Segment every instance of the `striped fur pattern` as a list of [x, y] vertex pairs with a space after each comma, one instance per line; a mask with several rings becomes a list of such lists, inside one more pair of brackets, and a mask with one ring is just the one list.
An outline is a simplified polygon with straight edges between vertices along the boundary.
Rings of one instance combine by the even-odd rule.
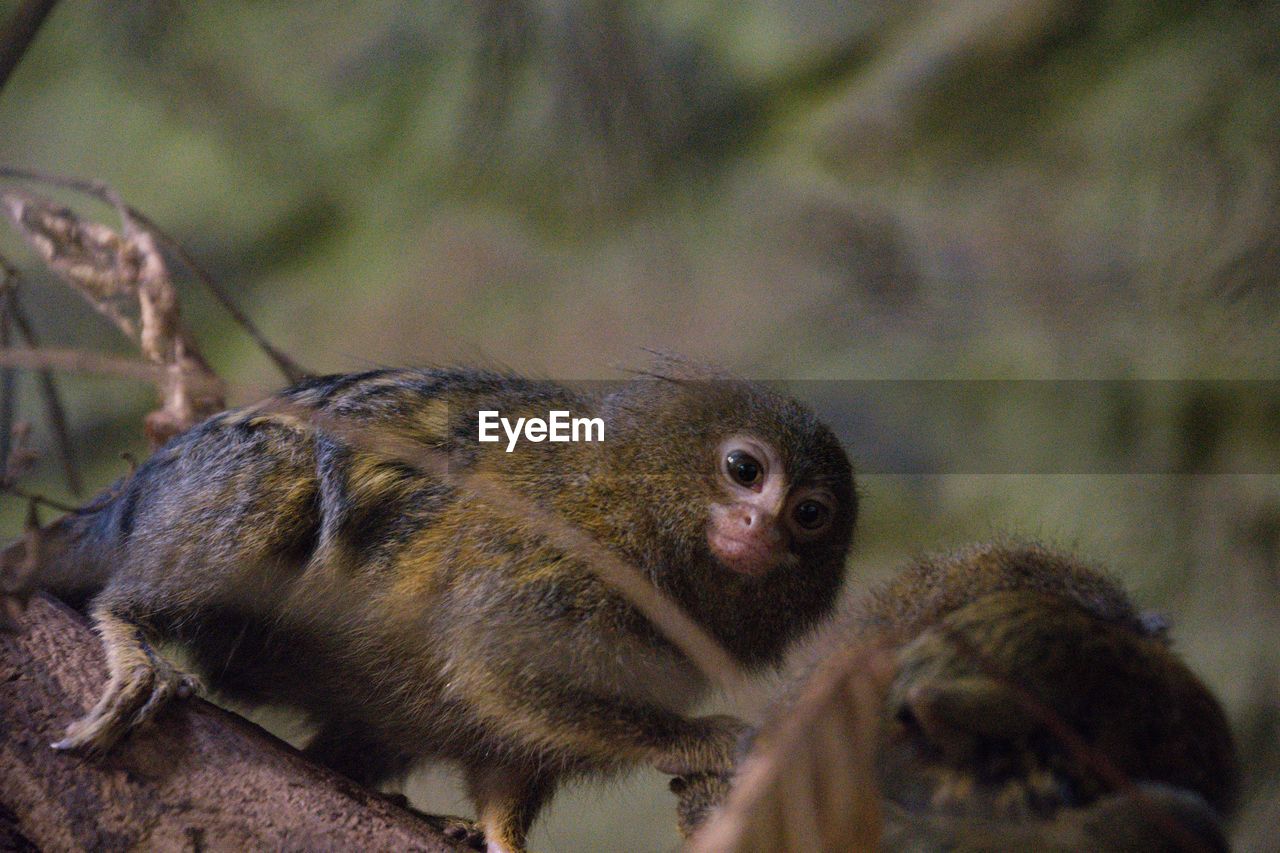
[[[158, 640], [186, 647], [203, 680], [240, 701], [284, 704], [306, 711], [319, 727], [310, 754], [365, 784], [381, 785], [425, 761], [442, 760], [462, 767], [491, 849], [519, 849], [538, 810], [565, 778], [610, 773], [641, 761], [678, 770], [727, 767], [742, 726], [729, 718], [686, 716], [706, 685], [705, 677], [579, 559], [551, 545], [540, 530], [450, 481], [331, 434], [298, 413], [308, 411], [437, 451], [453, 469], [495, 478], [606, 544], [681, 605], [748, 669], [776, 663], [789, 641], [830, 611], [841, 582], [856, 509], [850, 464], [835, 437], [803, 406], [749, 383], [684, 367], [665, 375], [640, 375], [610, 394], [589, 394], [508, 374], [467, 369], [385, 370], [307, 380], [278, 396], [285, 409], [258, 406], [221, 413], [175, 439], [84, 511], [54, 524], [37, 581], [90, 608], [118, 665], [100, 707], [70, 729], [64, 748], [105, 749], [128, 729], [158, 685], [179, 696], [193, 683], [165, 668], [135, 683]], [[788, 564], [762, 579], [738, 576], [718, 566], [706, 543], [707, 512], [717, 490], [715, 447], [725, 436], [745, 431], [778, 450], [790, 482], [822, 485], [840, 502], [830, 536], [795, 547]], [[551, 408], [605, 418], [605, 441], [597, 443], [520, 443], [514, 452], [475, 441], [478, 410], [544, 418]]]

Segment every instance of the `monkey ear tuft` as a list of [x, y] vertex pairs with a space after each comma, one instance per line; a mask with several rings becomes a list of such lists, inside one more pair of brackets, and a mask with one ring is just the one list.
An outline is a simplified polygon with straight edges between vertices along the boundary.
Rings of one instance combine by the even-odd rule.
[[973, 737], [994, 740], [1008, 740], [1027, 736], [1036, 729], [1036, 721], [1024, 706], [1025, 702], [1016, 689], [1000, 680], [985, 676], [968, 676], [914, 686], [907, 694], [906, 703], [926, 736], [934, 745], [944, 748], [953, 741], [966, 741]]
[[637, 377], [646, 377], [676, 383], [725, 381], [736, 379], [731, 373], [719, 367], [694, 361], [671, 351], [649, 348], [641, 348], [650, 358], [648, 366], [640, 368], [624, 368], [625, 372]]
[[691, 399], [706, 399], [713, 386], [729, 382], [740, 382], [729, 373], [707, 365], [703, 365], [671, 352], [653, 349], [644, 349], [651, 358], [649, 366], [636, 368], [626, 367], [620, 368], [632, 378], [603, 399], [602, 413], [608, 416], [623, 414], [650, 416], [655, 405], [655, 399], [666, 399], [673, 395], [687, 396]]

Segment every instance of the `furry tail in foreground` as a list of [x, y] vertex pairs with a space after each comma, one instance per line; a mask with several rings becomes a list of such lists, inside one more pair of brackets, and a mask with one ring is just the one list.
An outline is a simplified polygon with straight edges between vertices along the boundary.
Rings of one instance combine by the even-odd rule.
[[88, 507], [68, 514], [43, 527], [38, 526], [30, 515], [26, 531], [23, 536], [0, 551], [0, 630], [16, 630], [15, 620], [33, 593], [44, 590], [77, 607], [81, 607], [105, 586], [110, 576], [110, 558], [93, 545], [99, 537], [94, 535], [102, 514], [114, 502], [108, 498], [96, 501]]

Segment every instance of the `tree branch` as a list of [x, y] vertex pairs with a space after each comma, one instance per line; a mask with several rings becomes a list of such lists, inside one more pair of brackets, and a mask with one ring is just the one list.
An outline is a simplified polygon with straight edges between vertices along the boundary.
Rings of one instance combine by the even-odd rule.
[[47, 596], [36, 596], [20, 622], [21, 633], [0, 635], [0, 767], [0, 847], [7, 849], [379, 849], [445, 851], [457, 849], [433, 829], [376, 794], [314, 764], [248, 721], [198, 699], [175, 704], [150, 727], [137, 731], [104, 758], [87, 758], [59, 753], [48, 747], [68, 723], [89, 708], [98, 696], [106, 670], [98, 641], [77, 614]]
[[0, 91], [4, 87], [12, 73], [22, 59], [46, 17], [56, 4], [58, 0], [25, 0], [8, 20], [0, 34]]
[[63, 176], [39, 171], [0, 166], [0, 177], [33, 182], [67, 189], [87, 195], [115, 208], [124, 226], [125, 234], [140, 226], [151, 232], [211, 293], [228, 314], [245, 330], [289, 382], [297, 382], [310, 375], [308, 371], [268, 341], [263, 333], [237, 305], [230, 295], [181, 243], [143, 213], [127, 204], [111, 187], [100, 181]]

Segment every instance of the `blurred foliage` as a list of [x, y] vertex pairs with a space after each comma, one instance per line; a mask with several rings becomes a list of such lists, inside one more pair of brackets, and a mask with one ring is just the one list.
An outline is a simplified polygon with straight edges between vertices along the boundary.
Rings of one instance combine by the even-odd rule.
[[[791, 379], [1270, 379], [1280, 375], [1280, 4], [1119, 0], [869, 0], [658, 0], [492, 0], [339, 4], [64, 0], [0, 99], [0, 162], [101, 179], [185, 241], [284, 349], [314, 369], [345, 370], [376, 364], [489, 361], [561, 378], [606, 377], [643, 359], [640, 347], [668, 348], [756, 376]], [[862, 478], [867, 507], [855, 568], [862, 578], [892, 569], [908, 554], [1012, 530], [1060, 542], [1112, 564], [1144, 600], [1171, 613], [1181, 648], [1224, 698], [1236, 723], [1251, 780], [1238, 835], [1243, 848], [1260, 845], [1279, 796], [1280, 689], [1274, 640], [1280, 627], [1280, 482], [1274, 459], [1280, 412], [1275, 386], [1222, 383], [1208, 396], [1163, 383], [1125, 385], [1086, 416], [1066, 418], [1051, 405], [982, 410], [983, 440], [1018, 457], [1054, 453], [1044, 434], [1096, 449], [1095, 473], [876, 473]], [[561, 799], [534, 842], [541, 849], [671, 847], [674, 806], [654, 773], [613, 788]], [[124, 471], [120, 450], [139, 451], [149, 388], [71, 377], [72, 418], [96, 489]], [[49, 343], [90, 348], [118, 348], [103, 323], [42, 272], [11, 234], [2, 234], [0, 252], [24, 268], [24, 297]], [[279, 383], [269, 364], [196, 287], [183, 306], [216, 368], [247, 400]], [[877, 436], [926, 461], [947, 458], [945, 431]], [[24, 411], [35, 411], [33, 383], [24, 382]], [[15, 529], [22, 508], [5, 506], [7, 529]]]

